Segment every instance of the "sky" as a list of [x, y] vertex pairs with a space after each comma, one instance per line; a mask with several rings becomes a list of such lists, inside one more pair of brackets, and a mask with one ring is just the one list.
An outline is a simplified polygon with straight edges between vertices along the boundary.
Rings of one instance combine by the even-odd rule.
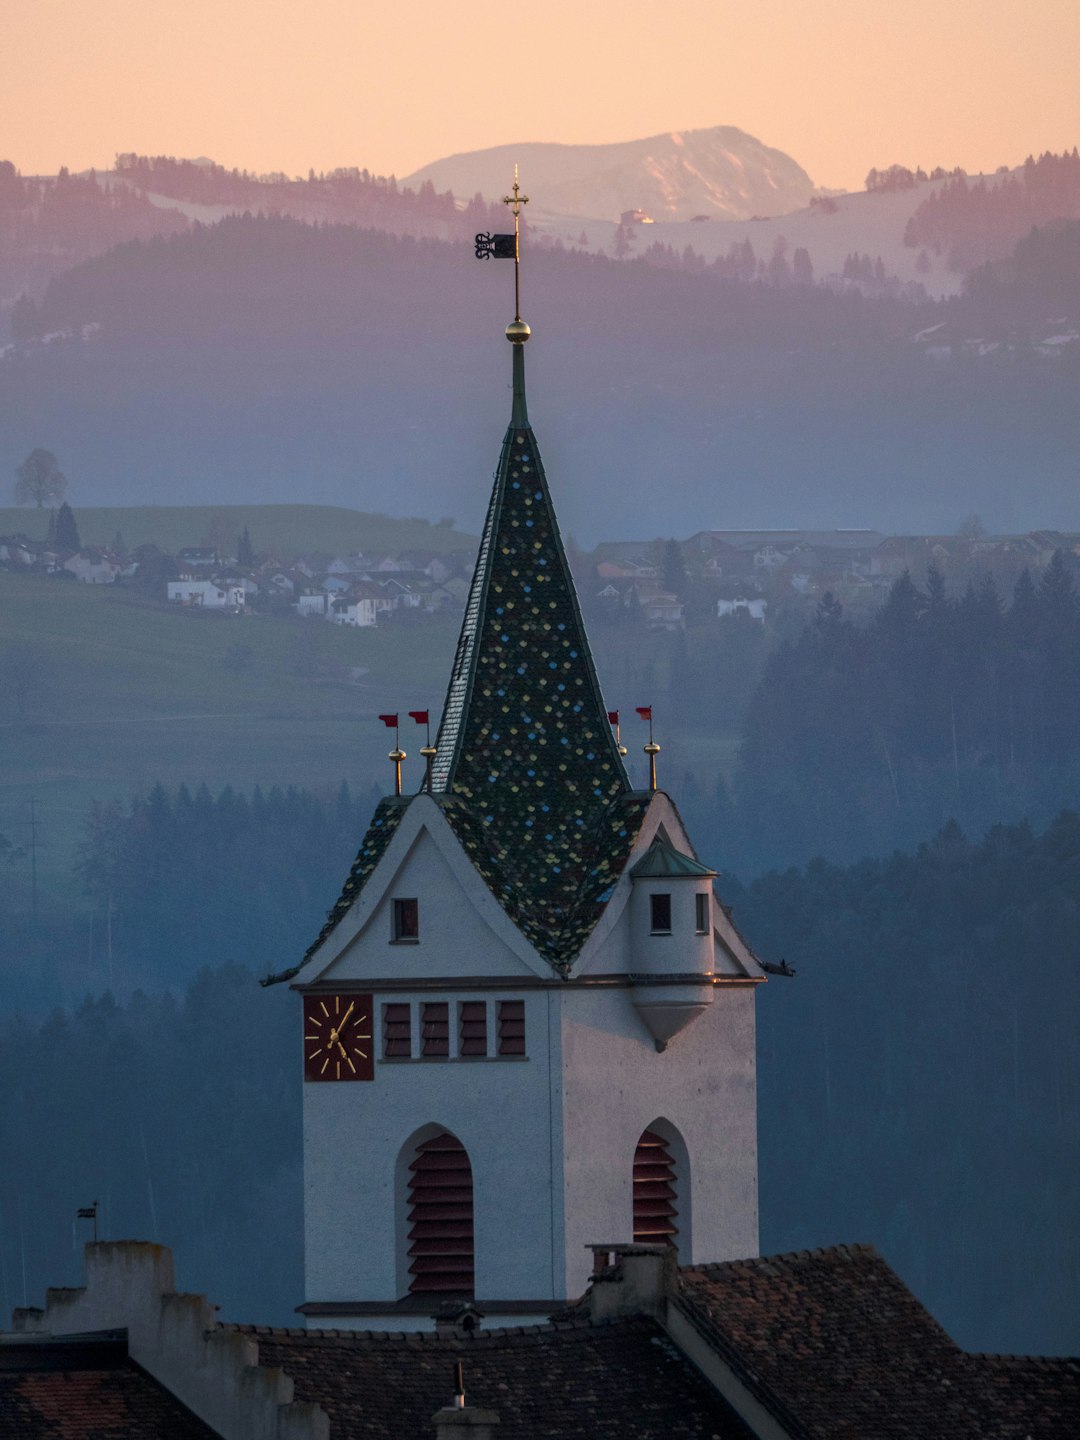
[[674, 130], [731, 123], [795, 157], [819, 185], [858, 189], [869, 167], [894, 163], [985, 170], [1022, 161], [1026, 154], [1080, 143], [1080, 4], [1075, 0], [681, 0], [547, 0], [530, 8], [411, 0], [408, 5], [232, 0], [2, 0], [4, 77], [0, 92], [0, 153], [26, 174], [110, 166], [118, 151], [213, 158], [229, 166], [299, 175], [349, 164], [401, 177], [444, 155], [516, 141], [613, 142]]

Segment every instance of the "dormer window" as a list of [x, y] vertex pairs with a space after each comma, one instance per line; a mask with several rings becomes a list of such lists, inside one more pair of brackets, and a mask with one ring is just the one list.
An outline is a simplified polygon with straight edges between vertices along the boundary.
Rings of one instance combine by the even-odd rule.
[[710, 896], [706, 893], [698, 893], [695, 897], [696, 933], [700, 935], [707, 935], [710, 930]]
[[397, 943], [416, 943], [419, 937], [418, 898], [395, 898], [392, 903], [392, 942]]
[[672, 929], [671, 916], [671, 892], [652, 893], [650, 898], [651, 934], [670, 934]]

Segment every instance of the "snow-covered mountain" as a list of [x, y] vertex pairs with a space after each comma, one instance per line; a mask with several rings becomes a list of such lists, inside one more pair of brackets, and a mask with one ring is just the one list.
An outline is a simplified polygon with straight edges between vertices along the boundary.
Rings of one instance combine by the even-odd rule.
[[719, 126], [707, 129], [673, 132], [638, 140], [604, 145], [566, 145], [535, 142], [503, 146], [446, 157], [417, 171], [402, 182], [415, 189], [429, 179], [438, 191], [452, 190], [457, 198], [468, 198], [478, 192], [490, 199], [504, 195], [518, 163], [524, 191], [543, 195], [543, 210], [559, 214], [617, 221], [625, 211], [641, 210], [656, 220], [687, 221], [702, 215], [720, 219], [747, 220], [754, 216], [778, 216], [807, 206], [814, 187], [810, 177], [791, 157], [732, 126]]

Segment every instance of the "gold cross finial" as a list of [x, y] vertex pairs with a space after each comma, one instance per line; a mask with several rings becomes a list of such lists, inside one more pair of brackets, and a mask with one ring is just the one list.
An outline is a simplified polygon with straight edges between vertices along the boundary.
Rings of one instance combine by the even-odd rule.
[[515, 326], [522, 325], [520, 309], [520, 212], [521, 206], [529, 203], [529, 197], [521, 194], [518, 176], [518, 167], [515, 162], [515, 172], [513, 188], [513, 194], [504, 196], [503, 203], [511, 207], [514, 218], [514, 233], [515, 289]]
[[512, 195], [503, 196], [503, 203], [512, 207], [512, 212], [517, 223], [520, 212], [520, 206], [529, 203], [529, 197], [521, 194], [518, 176], [518, 167], [515, 163], [515, 174]]

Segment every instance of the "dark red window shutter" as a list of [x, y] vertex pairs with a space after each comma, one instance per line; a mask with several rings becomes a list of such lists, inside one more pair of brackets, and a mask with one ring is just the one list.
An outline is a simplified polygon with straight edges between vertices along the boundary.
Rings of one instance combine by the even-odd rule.
[[411, 1054], [411, 1040], [410, 1005], [406, 1003], [384, 1004], [383, 1011], [384, 1041], [383, 1053], [385, 1058], [409, 1058]]
[[449, 1007], [447, 1002], [422, 1003], [422, 1041], [421, 1054], [426, 1057], [447, 1057], [449, 1053]]
[[460, 1006], [460, 1032], [459, 1055], [463, 1057], [487, 1056], [487, 1033], [486, 1002], [463, 1002]]
[[633, 1162], [633, 1223], [635, 1243], [674, 1243], [677, 1235], [677, 1198], [674, 1160], [661, 1136], [646, 1129], [638, 1143]]
[[525, 1009], [523, 1001], [501, 1001], [498, 1005], [498, 1055], [522, 1055], [526, 1054], [525, 1039]]
[[409, 1221], [410, 1293], [445, 1293], [472, 1296], [474, 1287], [473, 1192], [471, 1165], [463, 1145], [448, 1132], [420, 1145], [410, 1168], [409, 1193]]

